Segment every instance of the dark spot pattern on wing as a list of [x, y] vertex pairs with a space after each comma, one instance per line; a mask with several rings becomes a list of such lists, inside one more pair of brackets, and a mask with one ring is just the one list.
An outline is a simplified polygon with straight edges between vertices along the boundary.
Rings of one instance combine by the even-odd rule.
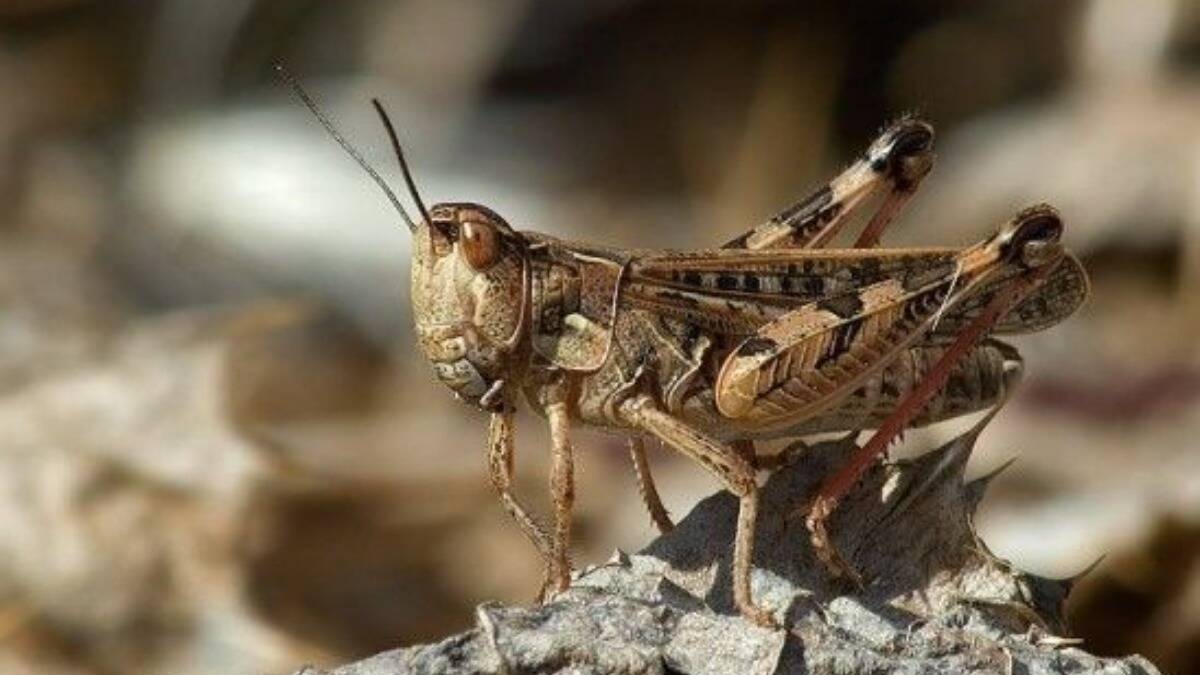
[[[990, 332], [997, 335], [1030, 333], [1042, 330], [1065, 319], [1075, 312], [1088, 296], [1089, 286], [1086, 272], [1077, 259], [1068, 255], [1053, 271], [1039, 288], [1000, 318]], [[1013, 279], [1015, 272], [998, 276], [977, 292], [947, 313], [927, 338], [930, 343], [944, 342], [953, 338], [970, 321], [981, 313], [1002, 287]]]
[[738, 349], [738, 355], [747, 357], [777, 349], [779, 345], [775, 340], [766, 337], [756, 336], [747, 339]]
[[815, 363], [815, 367], [819, 369], [828, 363], [835, 361], [838, 357], [850, 350], [862, 327], [862, 319], [842, 323], [833, 329], [833, 334], [827, 347]]
[[906, 291], [914, 291], [939, 281], [953, 276], [956, 264], [951, 260], [923, 267], [915, 266], [907, 273], [901, 275], [901, 286]]
[[859, 315], [862, 313], [864, 305], [857, 293], [846, 293], [823, 299], [817, 303], [818, 308], [828, 311], [843, 319], [848, 319]]

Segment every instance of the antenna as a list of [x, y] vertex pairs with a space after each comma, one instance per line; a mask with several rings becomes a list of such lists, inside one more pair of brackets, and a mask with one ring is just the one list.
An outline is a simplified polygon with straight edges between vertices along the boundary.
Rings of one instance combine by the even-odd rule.
[[397, 134], [390, 119], [378, 98], [373, 98], [372, 103], [381, 120], [384, 125], [398, 160], [409, 192], [423, 218], [428, 222], [433, 223], [427, 209], [417, 190], [416, 186]]
[[[280, 77], [293, 91], [329, 134], [360, 166], [375, 182], [385, 194], [396, 210], [402, 217], [411, 233], [416, 231], [416, 224], [403, 208], [399, 200], [388, 184], [351, 143], [345, 139], [332, 122], [321, 110], [292, 74], [280, 63], [276, 63], [274, 69]], [[411, 189], [412, 184], [406, 170], [405, 175]], [[393, 143], [395, 143], [395, 138], [393, 133]]]

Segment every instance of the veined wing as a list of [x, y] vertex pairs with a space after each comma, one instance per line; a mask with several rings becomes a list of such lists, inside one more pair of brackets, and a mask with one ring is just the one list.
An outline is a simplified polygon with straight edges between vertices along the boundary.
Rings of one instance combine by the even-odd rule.
[[[990, 332], [995, 335], [1026, 334], [1043, 330], [1064, 320], [1075, 312], [1084, 302], [1089, 294], [1090, 284], [1085, 270], [1079, 260], [1067, 253], [1036, 290], [1003, 315]], [[968, 323], [979, 315], [1005, 284], [1016, 276], [1017, 272], [1011, 270], [986, 281], [977, 292], [943, 315], [924, 340], [927, 344], [949, 343]]]
[[761, 327], [726, 357], [714, 388], [716, 406], [725, 415], [764, 428], [786, 425], [838, 404], [904, 350], [920, 343], [943, 312], [952, 310], [983, 289], [991, 290], [990, 282], [996, 275], [1029, 271], [1007, 261], [1003, 243], [986, 242], [957, 252], [952, 273], [911, 279], [887, 278], [860, 290], [806, 304]]
[[955, 259], [962, 249], [930, 248], [926, 249], [770, 250], [718, 250], [645, 254], [633, 258], [623, 279], [620, 301], [626, 306], [650, 309], [723, 335], [742, 336], [754, 333], [759, 327], [801, 306], [831, 298], [847, 297], [887, 279], [905, 288], [919, 288], [938, 278], [948, 278], [955, 270]]
[[[753, 334], [758, 328], [803, 305], [847, 296], [889, 279], [904, 289], [918, 289], [940, 279], [954, 279], [956, 265], [954, 257], [964, 249], [927, 248], [919, 249], [775, 250], [758, 251], [726, 250], [640, 255], [632, 260], [622, 286], [621, 302], [633, 307], [643, 307], [723, 335], [742, 336]], [[1039, 288], [998, 320], [994, 334], [1033, 333], [1063, 320], [1077, 309], [1088, 296], [1089, 284], [1085, 270], [1075, 257], [1067, 254]], [[936, 328], [921, 338], [922, 343], [941, 344], [951, 339], [990, 302], [996, 291], [1019, 272], [1010, 270], [990, 279], [975, 293], [940, 316]]]

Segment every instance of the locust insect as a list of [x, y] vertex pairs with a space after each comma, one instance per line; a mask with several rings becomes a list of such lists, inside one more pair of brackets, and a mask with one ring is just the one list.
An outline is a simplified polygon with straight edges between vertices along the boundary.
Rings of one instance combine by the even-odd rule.
[[[830, 544], [825, 522], [840, 500], [902, 430], [996, 405], [1005, 398], [1021, 368], [1018, 354], [992, 336], [1037, 331], [1064, 319], [1082, 303], [1088, 287], [1083, 267], [1063, 249], [1061, 218], [1047, 205], [1024, 210], [979, 243], [963, 248], [872, 249], [932, 166], [932, 128], [908, 118], [885, 130], [863, 157], [817, 193], [721, 248], [684, 251], [622, 249], [560, 240], [534, 232], [515, 232], [496, 212], [475, 203], [445, 203], [426, 208], [415, 188], [392, 124], [376, 102], [420, 218], [410, 217], [387, 185], [285, 72], [284, 76], [325, 127], [387, 193], [413, 234], [412, 303], [418, 342], [437, 375], [459, 398], [489, 413], [488, 454], [491, 479], [503, 505], [545, 560], [543, 600], [568, 587], [574, 481], [570, 426], [579, 423], [629, 436], [640, 485], [659, 526], [670, 524], [657, 498], [640, 445], [650, 437], [698, 462], [740, 500], [732, 564], [733, 599], [740, 613], [761, 625], [777, 625], [772, 614], [753, 600], [750, 584], [758, 500], [754, 441], [824, 431], [878, 429], [839, 472], [826, 479], [806, 518], [818, 556], [836, 573], [855, 576]], [[515, 408], [522, 399], [547, 420], [550, 429], [553, 518], [547, 531], [512, 492]], [[821, 248], [867, 203], [880, 204], [851, 250]]]

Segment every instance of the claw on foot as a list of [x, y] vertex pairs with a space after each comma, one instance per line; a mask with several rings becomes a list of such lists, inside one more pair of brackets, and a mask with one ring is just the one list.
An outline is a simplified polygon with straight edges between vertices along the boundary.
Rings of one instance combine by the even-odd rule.
[[738, 603], [738, 609], [742, 616], [763, 628], [774, 630], [782, 628], [779, 623], [770, 612], [756, 605], [749, 603]]
[[540, 605], [546, 604], [555, 600], [557, 596], [568, 590], [568, 586], [560, 586], [557, 584], [550, 583], [543, 586], [536, 599], [536, 603]]
[[833, 577], [847, 579], [859, 590], [865, 588], [864, 579], [842, 556], [833, 543], [825, 523], [837, 506], [836, 501], [823, 496], [817, 496], [809, 507], [805, 524], [810, 533], [810, 541], [817, 557]]
[[568, 567], [565, 573], [555, 569], [547, 569], [544, 576], [541, 588], [536, 598], [536, 604], [545, 604], [555, 599], [555, 597], [569, 589], [570, 583], [570, 568]]

